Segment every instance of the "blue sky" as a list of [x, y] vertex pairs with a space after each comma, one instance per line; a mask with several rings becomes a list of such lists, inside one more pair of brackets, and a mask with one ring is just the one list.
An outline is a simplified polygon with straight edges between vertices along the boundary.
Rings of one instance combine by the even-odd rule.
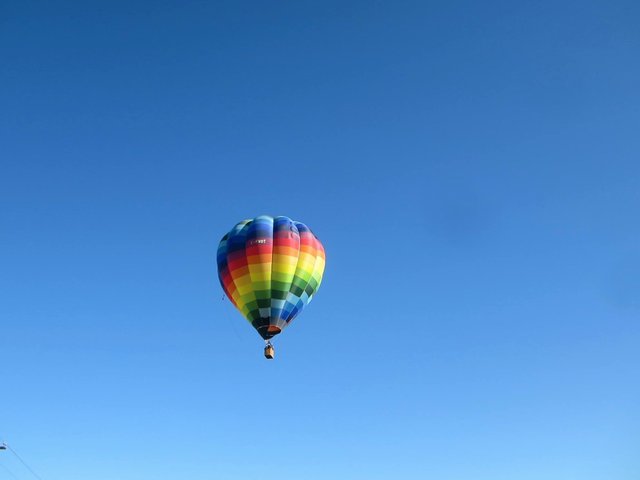
[[[45, 480], [255, 479], [266, 476], [284, 479], [629, 480], [638, 478], [640, 323], [640, 99], [639, 4], [629, 1], [503, 2], [118, 2], [32, 2], [4, 2], [0, 27], [0, 248], [0, 433]], [[314, 301], [277, 342], [278, 357], [271, 363], [262, 358], [262, 340], [223, 297], [214, 271], [217, 242], [238, 220], [264, 214], [289, 216], [308, 224], [326, 245], [327, 263], [324, 282]], [[30, 478], [14, 458], [0, 451], [0, 462], [21, 478]]]

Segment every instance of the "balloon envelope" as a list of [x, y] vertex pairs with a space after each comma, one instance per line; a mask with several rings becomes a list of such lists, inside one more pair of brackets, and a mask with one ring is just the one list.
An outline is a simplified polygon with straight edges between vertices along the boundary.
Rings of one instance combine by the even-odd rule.
[[266, 341], [280, 333], [307, 305], [320, 286], [325, 265], [325, 252], [321, 243], [307, 226], [284, 216], [273, 217], [264, 215], [237, 223], [220, 241], [217, 255], [218, 273], [221, 285], [229, 299]]

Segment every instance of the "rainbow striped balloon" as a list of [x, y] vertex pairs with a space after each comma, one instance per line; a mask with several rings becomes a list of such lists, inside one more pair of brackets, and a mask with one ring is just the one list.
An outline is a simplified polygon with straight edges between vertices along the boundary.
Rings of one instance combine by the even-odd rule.
[[263, 215], [239, 223], [222, 238], [218, 248], [217, 259], [219, 280], [227, 296], [264, 339], [268, 340], [281, 332], [308, 304], [320, 286], [325, 265], [325, 252], [321, 243], [307, 226], [284, 216], [274, 217]]

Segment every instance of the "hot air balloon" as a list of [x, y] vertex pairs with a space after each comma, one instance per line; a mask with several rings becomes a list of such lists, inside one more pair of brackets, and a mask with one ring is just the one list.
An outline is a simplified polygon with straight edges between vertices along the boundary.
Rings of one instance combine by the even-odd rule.
[[270, 340], [281, 333], [302, 310], [308, 305], [321, 283], [325, 265], [325, 253], [322, 244], [306, 225], [284, 216], [273, 217], [264, 215], [239, 222], [221, 239], [217, 254], [218, 276], [225, 294], [265, 341], [265, 358], [272, 359], [275, 352]]

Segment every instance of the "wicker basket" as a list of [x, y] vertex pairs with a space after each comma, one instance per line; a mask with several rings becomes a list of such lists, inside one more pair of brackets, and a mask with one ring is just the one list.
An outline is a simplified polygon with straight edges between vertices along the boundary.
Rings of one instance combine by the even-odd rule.
[[275, 351], [273, 346], [269, 344], [270, 345], [265, 346], [264, 352], [264, 356], [268, 359], [273, 359], [275, 355]]

